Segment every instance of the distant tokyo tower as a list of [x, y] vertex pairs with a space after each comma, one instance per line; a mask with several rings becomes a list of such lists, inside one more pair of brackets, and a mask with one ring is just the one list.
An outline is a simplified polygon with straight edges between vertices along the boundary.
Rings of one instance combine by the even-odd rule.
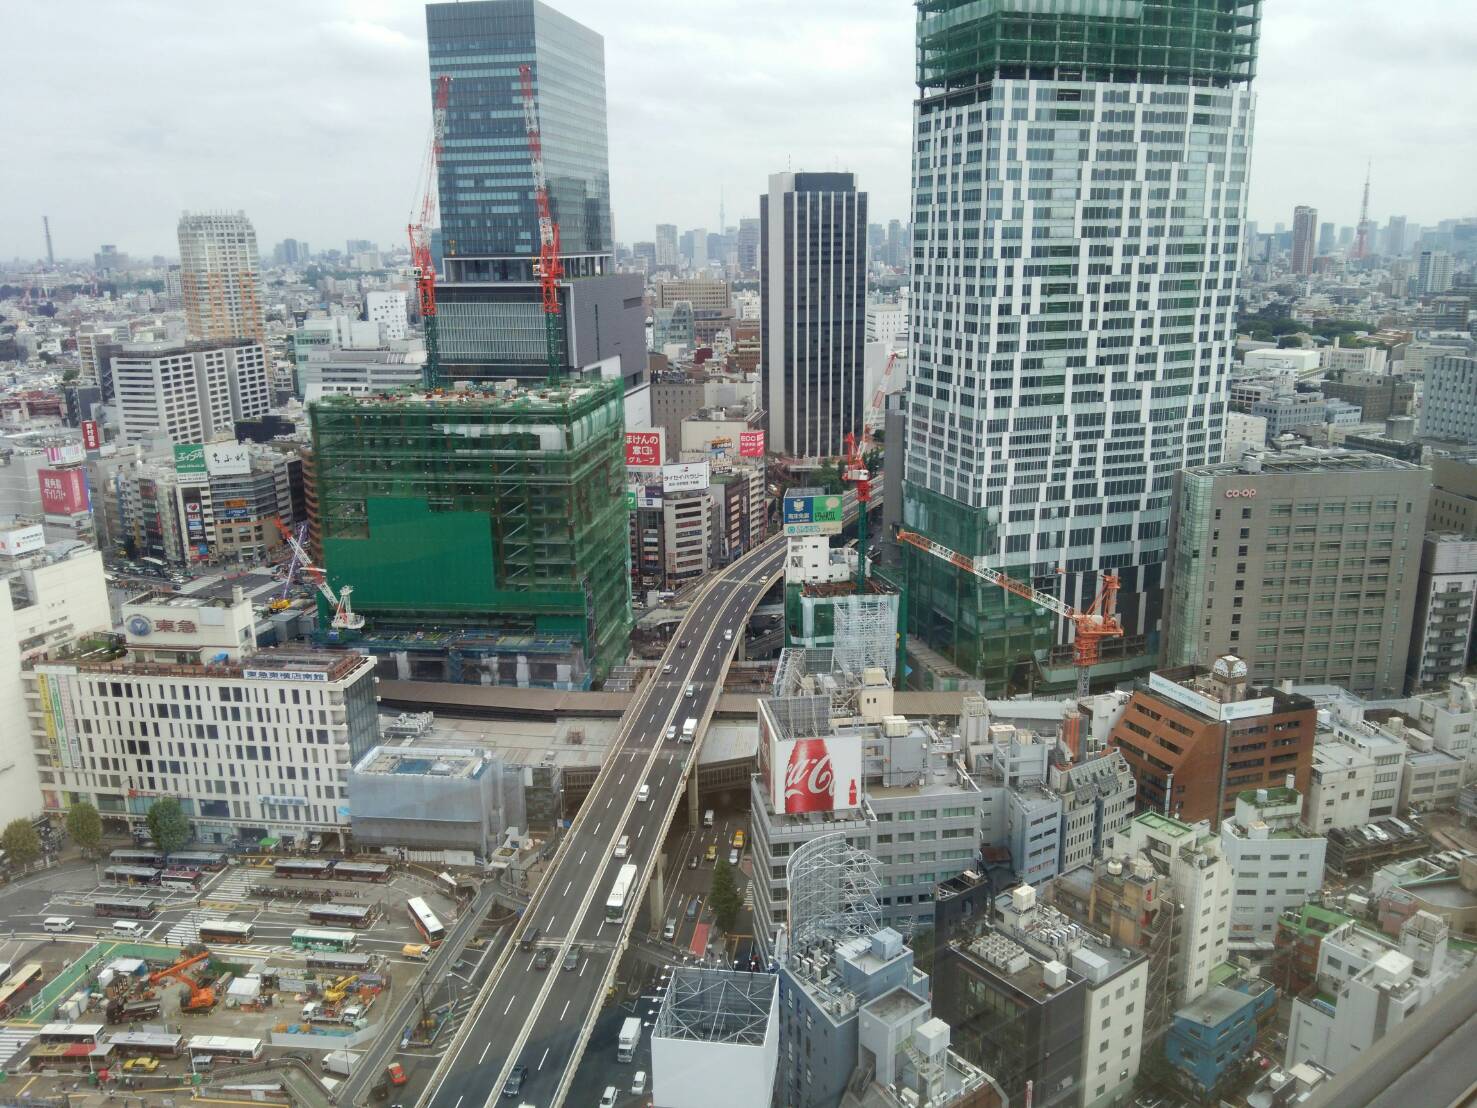
[[1367, 164], [1366, 179], [1364, 186], [1360, 217], [1357, 227], [1357, 234], [1354, 250], [1354, 259], [1364, 259], [1369, 256], [1372, 234], [1372, 228], [1368, 217], [1369, 205], [1371, 163]]

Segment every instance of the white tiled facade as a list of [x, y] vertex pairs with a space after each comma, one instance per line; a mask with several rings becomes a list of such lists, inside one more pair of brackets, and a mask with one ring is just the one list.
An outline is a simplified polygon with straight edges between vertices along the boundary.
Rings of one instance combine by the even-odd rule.
[[161, 431], [176, 443], [201, 443], [223, 434], [234, 436], [234, 421], [257, 418], [269, 411], [270, 397], [266, 357], [262, 345], [255, 343], [209, 345], [131, 344], [112, 359], [113, 383], [121, 414], [123, 442], [133, 445]]
[[1232, 872], [1233, 895], [1230, 919], [1231, 942], [1270, 947], [1280, 915], [1317, 899], [1323, 881], [1327, 840], [1321, 835], [1310, 835], [1297, 829], [1302, 807], [1302, 797], [1294, 790], [1275, 790], [1267, 803], [1238, 796], [1234, 818], [1221, 823], [1221, 847]]
[[[998, 546], [978, 552], [993, 566], [1033, 564], [1041, 574], [1068, 568], [1067, 598], [1094, 595], [1099, 568], [1155, 565], [1164, 559], [1173, 472], [1221, 459], [1225, 385], [1230, 371], [1254, 97], [1248, 89], [1011, 79], [981, 84], [977, 96], [933, 96], [914, 105], [914, 242], [906, 481], [971, 509], [990, 509]], [[1123, 607], [1131, 632], [1147, 614], [1131, 594], [1157, 584], [1157, 568], [1125, 583]], [[908, 505], [904, 520], [927, 531], [926, 512]]]
[[243, 657], [240, 663], [210, 667], [119, 662], [108, 665], [41, 664], [24, 677], [31, 736], [46, 810], [61, 812], [80, 799], [93, 803], [105, 817], [126, 817], [137, 825], [155, 800], [167, 796], [180, 799], [202, 842], [228, 842], [239, 835], [304, 835], [348, 828], [347, 776], [353, 758], [378, 741], [372, 658], [338, 654], [329, 660], [263, 655]]

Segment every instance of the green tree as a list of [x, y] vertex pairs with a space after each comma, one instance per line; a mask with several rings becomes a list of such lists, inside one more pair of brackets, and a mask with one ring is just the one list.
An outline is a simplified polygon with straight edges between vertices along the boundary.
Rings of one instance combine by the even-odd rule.
[[70, 836], [84, 852], [90, 854], [95, 852], [100, 848], [102, 837], [102, 825], [98, 810], [89, 802], [81, 801], [69, 807], [66, 818], [66, 827]]
[[153, 840], [159, 850], [167, 854], [181, 849], [191, 841], [192, 835], [191, 826], [178, 801], [171, 797], [165, 797], [151, 805], [146, 815], [146, 822]]
[[717, 924], [725, 932], [733, 930], [742, 902], [735, 881], [732, 868], [725, 859], [720, 857], [716, 862], [711, 881], [709, 903], [714, 912]]
[[41, 853], [41, 844], [39, 836], [28, 818], [19, 818], [10, 822], [0, 834], [0, 848], [3, 848], [12, 863], [19, 866], [25, 866], [37, 860]]

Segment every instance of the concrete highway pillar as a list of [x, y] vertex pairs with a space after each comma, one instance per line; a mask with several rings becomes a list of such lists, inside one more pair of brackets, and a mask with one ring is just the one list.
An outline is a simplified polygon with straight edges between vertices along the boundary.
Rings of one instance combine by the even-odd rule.
[[699, 807], [698, 778], [698, 768], [695, 764], [692, 768], [687, 789], [688, 797], [688, 821], [690, 829], [695, 830], [699, 827], [700, 812]]
[[663, 924], [664, 896], [664, 854], [658, 853], [656, 857], [656, 864], [649, 885], [649, 894], [650, 898], [649, 911], [652, 922], [653, 929], [659, 928]]

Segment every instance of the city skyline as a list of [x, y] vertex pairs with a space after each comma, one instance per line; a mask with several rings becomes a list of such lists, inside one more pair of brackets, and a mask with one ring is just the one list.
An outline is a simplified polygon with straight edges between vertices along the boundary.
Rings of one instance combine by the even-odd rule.
[[[203, 66], [215, 64], [198, 43], [212, 30], [211, 15], [168, 0], [155, 0], [125, 18], [111, 9], [15, 12], [13, 20], [47, 19], [47, 32], [78, 44], [63, 57], [17, 58], [17, 81], [72, 90], [49, 110], [19, 121], [12, 148], [31, 172], [0, 187], [0, 259], [45, 257], [41, 215], [49, 215], [58, 257], [83, 258], [107, 241], [136, 256], [169, 255], [179, 210], [204, 208], [245, 209], [266, 244], [289, 236], [321, 243], [368, 235], [384, 246], [399, 244], [430, 113], [424, 78], [424, 5], [410, 0], [313, 4], [307, 13], [270, 3], [251, 9], [232, 31], [244, 64], [229, 88], [213, 89]], [[721, 188], [729, 224], [757, 214], [755, 202], [770, 172], [845, 170], [867, 183], [875, 221], [907, 217], [913, 9], [904, 3], [823, 4], [795, 12], [779, 4], [709, 4], [689, 25], [677, 26], [652, 2], [637, 0], [619, 12], [590, 0], [563, 0], [554, 7], [606, 37], [614, 238], [625, 243], [651, 239], [658, 221], [716, 229]], [[1373, 218], [1402, 215], [1419, 224], [1461, 216], [1477, 153], [1438, 142], [1472, 112], [1470, 85], [1459, 78], [1464, 39], [1435, 0], [1418, 0], [1396, 12], [1377, 4], [1297, 0], [1265, 13], [1258, 81], [1261, 102], [1248, 217], [1264, 226], [1288, 220], [1295, 204], [1311, 204], [1338, 226], [1355, 222], [1366, 159], [1373, 158]], [[95, 83], [102, 71], [66, 69], [92, 42], [134, 54], [129, 97], [115, 97]], [[672, 164], [703, 167], [700, 187], [672, 188]], [[823, 115], [793, 111], [795, 102], [834, 105]], [[1378, 67], [1379, 82], [1361, 76], [1362, 66]], [[97, 172], [106, 172], [108, 191], [94, 187]], [[243, 165], [243, 147], [262, 153]], [[300, 32], [284, 42], [285, 23]]]

